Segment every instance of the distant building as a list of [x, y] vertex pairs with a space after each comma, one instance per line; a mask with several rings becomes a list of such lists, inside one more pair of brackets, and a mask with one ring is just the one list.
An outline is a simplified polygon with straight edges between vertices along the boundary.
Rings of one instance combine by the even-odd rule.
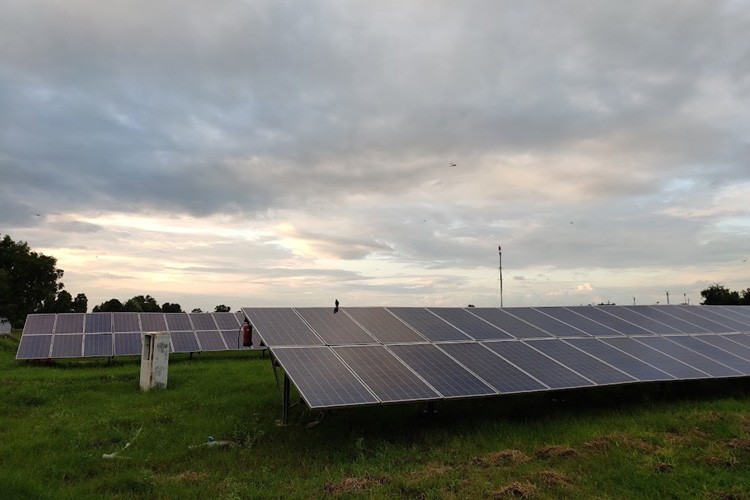
[[0, 335], [3, 335], [10, 334], [11, 330], [11, 325], [10, 321], [6, 318], [0, 318]]

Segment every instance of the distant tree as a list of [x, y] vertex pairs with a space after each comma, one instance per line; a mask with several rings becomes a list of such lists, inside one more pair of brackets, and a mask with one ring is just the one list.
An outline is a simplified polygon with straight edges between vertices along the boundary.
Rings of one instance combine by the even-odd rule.
[[222, 304], [223, 305], [217, 305], [214, 312], [231, 312], [231, 307], [227, 306]]
[[162, 305], [162, 311], [166, 313], [182, 313], [183, 311], [180, 305], [180, 304], [175, 303], [173, 304], [166, 302]]
[[717, 283], [701, 291], [701, 296], [704, 298], [703, 305], [740, 305], [740, 292], [732, 291], [722, 285]]
[[113, 298], [101, 304], [94, 307], [92, 311], [95, 312], [123, 312], [123, 304], [117, 298]]
[[62, 289], [58, 294], [54, 302], [47, 310], [48, 312], [59, 313], [68, 313], [73, 312], [73, 299], [70, 293]]
[[142, 296], [144, 295], [139, 295], [127, 300], [123, 305], [123, 310], [127, 312], [161, 312], [162, 310], [157, 301], [151, 295]]
[[87, 305], [88, 303], [86, 295], [80, 292], [73, 300], [73, 312], [80, 313], [87, 313]]
[[741, 305], [750, 305], [750, 288], [748, 288], [740, 292], [740, 301]]
[[[7, 234], [0, 241], [0, 316], [7, 316], [15, 326], [23, 325], [26, 315], [37, 312], [48, 312], [57, 307], [58, 295], [64, 288], [64, 284], [60, 281], [63, 277], [64, 271], [56, 268], [57, 260], [53, 257], [31, 251], [27, 243], [22, 241], [15, 242]], [[60, 299], [60, 307], [70, 295], [67, 291]]]
[[201, 308], [195, 308], [190, 312], [195, 313], [201, 313], [203, 312]]

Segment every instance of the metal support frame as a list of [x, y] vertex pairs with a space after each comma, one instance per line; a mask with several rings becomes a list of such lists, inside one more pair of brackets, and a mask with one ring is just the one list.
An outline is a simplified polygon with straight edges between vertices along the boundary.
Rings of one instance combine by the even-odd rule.
[[282, 416], [282, 424], [286, 426], [289, 422], [290, 396], [290, 380], [286, 373], [284, 374], [283, 391]]

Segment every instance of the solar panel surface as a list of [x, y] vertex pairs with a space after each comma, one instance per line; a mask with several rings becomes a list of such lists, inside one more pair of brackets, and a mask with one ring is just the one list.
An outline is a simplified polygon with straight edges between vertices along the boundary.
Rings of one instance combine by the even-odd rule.
[[193, 326], [191, 322], [188, 314], [178, 313], [164, 313], [167, 327], [170, 332], [185, 331], [189, 331], [194, 330]]
[[565, 342], [616, 368], [628, 374], [639, 381], [647, 382], [650, 381], [657, 381], [674, 380], [674, 377], [628, 354], [597, 339], [564, 339]]
[[193, 326], [192, 329], [197, 330], [218, 330], [217, 326], [211, 314], [201, 313], [190, 313], [189, 316], [191, 322]]
[[50, 351], [52, 340], [52, 334], [48, 335], [22, 335], [16, 357], [18, 359], [45, 359], [50, 357]]
[[324, 345], [323, 341], [306, 325], [293, 309], [289, 308], [243, 308], [242, 310], [264, 342], [268, 347], [285, 346], [303, 346]]
[[84, 335], [84, 346], [83, 357], [108, 357], [113, 356], [113, 333], [100, 333], [90, 334], [88, 333]]
[[[635, 357], [657, 368], [662, 371], [680, 379], [707, 378], [707, 374], [692, 367], [640, 341], [630, 338], [607, 338], [602, 341]], [[644, 341], [649, 337], [643, 337], [639, 339]]]
[[427, 339], [433, 341], [462, 341], [471, 340], [469, 337], [428, 310], [424, 308], [398, 307], [392, 307], [387, 309], [405, 322]]
[[24, 326], [23, 335], [43, 335], [52, 334], [54, 330], [54, 327], [57, 315], [53, 314], [36, 314], [32, 315], [29, 315]]
[[55, 323], [55, 334], [82, 334], [84, 330], [84, 314], [80, 313], [67, 313], [63, 314], [59, 314]]
[[634, 378], [574, 347], [559, 340], [529, 340], [524, 343], [528, 345], [557, 361], [568, 368], [599, 385], [615, 384], [635, 382]]
[[404, 343], [423, 342], [427, 340], [404, 323], [383, 307], [347, 307], [343, 312], [351, 317], [364, 328], [369, 332], [371, 336], [379, 342], [384, 344], [393, 343]]
[[586, 337], [588, 335], [582, 331], [564, 322], [558, 320], [550, 316], [539, 310], [531, 308], [514, 308], [512, 314], [518, 318], [523, 320], [546, 332], [551, 335], [559, 337]]
[[112, 333], [112, 313], [91, 313], [85, 315], [85, 333]]
[[456, 327], [468, 336], [476, 340], [503, 339], [512, 339], [512, 336], [468, 311], [470, 310], [459, 308], [431, 308], [430, 311]]
[[[746, 375], [750, 374], [750, 362], [721, 349], [702, 341], [696, 337], [684, 336], [667, 337], [671, 341], [713, 361], [712, 371], [706, 372], [714, 376], [731, 376]], [[706, 371], [703, 367], [698, 367], [696, 363], [691, 363], [691, 365]]]
[[113, 327], [115, 333], [136, 332], [140, 332], [141, 328], [138, 313], [128, 312], [121, 313], [115, 312], [113, 315]]
[[576, 313], [603, 325], [616, 332], [622, 335], [647, 335], [652, 333], [648, 331], [607, 312], [611, 308], [616, 306], [611, 306], [597, 307], [590, 306], [574, 308]]
[[471, 313], [476, 315], [511, 335], [514, 338], [522, 339], [529, 338], [547, 338], [552, 336], [550, 334], [500, 309], [492, 308], [475, 308]]
[[164, 313], [140, 313], [139, 315], [142, 328], [137, 331], [150, 332], [163, 332], [168, 331], [168, 327]]
[[746, 360], [750, 361], [750, 348], [735, 341], [735, 339], [739, 336], [735, 334], [728, 334], [724, 335], [701, 335], [694, 337], [729, 352]]
[[227, 350], [227, 347], [222, 336], [219, 331], [196, 331], [196, 335], [202, 351], [216, 351]]
[[341, 345], [372, 344], [376, 340], [351, 319], [348, 315], [344, 314], [339, 310], [335, 313], [333, 308], [296, 308], [295, 310], [308, 325], [315, 331], [325, 344], [330, 345]]
[[132, 332], [128, 333], [114, 333], [114, 356], [141, 355], [142, 346], [141, 333], [139, 332]]
[[63, 335], [55, 335], [53, 341], [51, 358], [58, 358], [82, 357], [83, 349], [83, 334], [67, 334]]
[[196, 338], [195, 332], [191, 331], [174, 331], [170, 332], [172, 352], [179, 353], [199, 352], [201, 350]]

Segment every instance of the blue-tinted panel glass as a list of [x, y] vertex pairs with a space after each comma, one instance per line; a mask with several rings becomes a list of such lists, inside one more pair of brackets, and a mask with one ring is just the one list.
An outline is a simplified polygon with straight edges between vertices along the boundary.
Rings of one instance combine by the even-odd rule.
[[189, 316], [193, 326], [193, 330], [217, 330], [217, 326], [214, 321], [212, 315], [209, 313], [190, 313]]
[[228, 312], [222, 313], [216, 313], [215, 311], [212, 315], [218, 326], [220, 330], [226, 330], [239, 329], [240, 324], [235, 313]]
[[673, 380], [674, 377], [646, 363], [600, 341], [596, 339], [566, 339], [564, 342], [568, 343], [609, 364], [625, 372], [640, 381], [650, 381]]
[[376, 339], [382, 343], [405, 343], [422, 342], [426, 339], [420, 335], [384, 308], [380, 307], [347, 307], [345, 313], [352, 317], [355, 321], [361, 325]]
[[174, 332], [170, 332], [172, 348], [172, 352], [178, 353], [183, 352], [199, 352], [200, 348], [197, 342], [194, 331], [176, 331]]
[[242, 310], [253, 326], [256, 332], [269, 347], [282, 346], [308, 346], [323, 345], [323, 341], [303, 321], [292, 308], [243, 308]]
[[513, 315], [557, 337], [585, 337], [589, 336], [580, 330], [569, 325], [543, 312], [543, 309], [525, 308], [513, 308], [507, 310]]
[[654, 320], [668, 325], [678, 332], [685, 333], [703, 333], [707, 331], [703, 328], [671, 314], [670, 311], [672, 306], [638, 306], [637, 311], [638, 313]]
[[109, 357], [113, 355], [113, 338], [112, 333], [101, 333], [89, 334], [87, 333], [84, 337], [84, 348], [83, 357], [97, 357], [104, 356]]
[[119, 313], [119, 312], [113, 313], [114, 333], [136, 332], [140, 332], [141, 328], [138, 313], [130, 312]]
[[114, 352], [115, 356], [142, 355], [142, 347], [141, 332], [136, 333], [114, 333]]
[[55, 335], [53, 339], [52, 358], [60, 358], [81, 357], [83, 348], [83, 334], [66, 334], [62, 335]]
[[227, 348], [219, 331], [197, 331], [196, 334], [202, 351], [217, 351], [226, 350]]
[[470, 338], [434, 314], [423, 308], [399, 307], [387, 308], [390, 311], [429, 340], [434, 341], [470, 340]]
[[58, 314], [55, 326], [55, 334], [79, 334], [83, 333], [84, 321], [84, 314], [80, 313], [67, 313], [65, 314]]
[[[187, 313], [168, 313], [164, 314], [168, 330], [171, 332], [184, 331], [190, 331], [194, 330], [193, 326]], [[142, 321], [143, 324], [143, 318]]]
[[[164, 313], [139, 313], [143, 333], [144, 332], [164, 332], [168, 330], [167, 324]], [[178, 314], [180, 317], [187, 317], [183, 314]]]
[[46, 359], [50, 357], [50, 350], [52, 339], [52, 335], [22, 335], [16, 357], [18, 359]]
[[528, 340], [526, 343], [579, 374], [600, 385], [634, 382], [634, 378], [613, 367], [606, 364], [579, 350], [574, 347], [559, 340]]
[[53, 333], [56, 315], [52, 314], [33, 314], [28, 315], [24, 326], [23, 335], [44, 335]]
[[650, 334], [650, 332], [607, 312], [617, 306], [587, 306], [585, 307], [578, 307], [574, 309], [576, 313], [601, 324], [612, 330], [616, 331], [623, 335], [643, 335]]
[[112, 333], [112, 313], [88, 313], [85, 318], [85, 333]]
[[[750, 362], [721, 349], [702, 341], [695, 337], [681, 336], [666, 337], [671, 341], [680, 345], [701, 356], [699, 359], [690, 358], [689, 363], [695, 367], [714, 376], [736, 376], [739, 374], [750, 375]], [[700, 363], [704, 358], [706, 362]]]
[[495, 308], [473, 308], [472, 313], [485, 320], [509, 334], [513, 337], [521, 339], [530, 338], [550, 338], [550, 334], [523, 321], [501, 309]]
[[452, 308], [431, 308], [430, 311], [447, 321], [466, 334], [474, 339], [481, 340], [493, 340], [512, 339], [512, 336], [477, 316], [471, 313], [472, 309]]
[[376, 343], [375, 339], [372, 337], [340, 309], [334, 313], [334, 308], [296, 308], [295, 310], [313, 329], [324, 342], [329, 345], [339, 345], [372, 344]]
[[635, 357], [653, 366], [662, 371], [670, 374], [679, 379], [706, 378], [706, 374], [687, 365], [661, 352], [631, 338], [607, 338], [602, 341]]

